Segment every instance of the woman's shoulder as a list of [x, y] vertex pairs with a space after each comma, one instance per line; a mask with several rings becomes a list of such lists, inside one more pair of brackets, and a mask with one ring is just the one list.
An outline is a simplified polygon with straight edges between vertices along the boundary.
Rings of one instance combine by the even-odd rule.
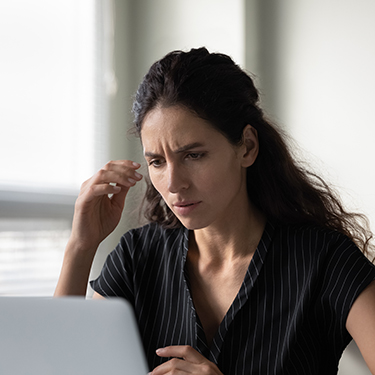
[[340, 232], [329, 228], [311, 225], [281, 225], [276, 228], [276, 233], [273, 252], [274, 256], [280, 257], [280, 261], [291, 267], [291, 265], [304, 270], [310, 269], [318, 272], [330, 279], [334, 274], [336, 278], [348, 276], [348, 280], [352, 280], [357, 275], [372, 275], [371, 277], [375, 278], [375, 266], [349, 237]]
[[362, 253], [354, 242], [346, 235], [336, 230], [321, 226], [302, 224], [284, 224], [277, 227], [277, 231], [279, 240], [283, 245], [287, 242], [289, 247], [296, 247], [301, 251], [312, 252], [316, 255], [319, 253], [328, 255], [337, 252], [341, 253], [347, 251], [351, 252], [353, 251]]
[[166, 228], [156, 223], [150, 223], [130, 230], [123, 235], [120, 241], [121, 247], [126, 248], [131, 251], [147, 251], [150, 249], [167, 249], [175, 246], [179, 246], [187, 239], [188, 231], [185, 227], [171, 228]]
[[367, 255], [363, 251], [354, 241], [346, 235], [336, 230], [321, 226], [309, 225], [281, 225], [278, 227], [279, 239], [278, 244], [285, 247], [286, 246], [297, 254], [305, 254], [307, 259], [309, 258], [332, 264], [344, 262], [358, 262], [370, 268], [375, 269], [374, 263], [370, 260], [371, 254]]
[[341, 241], [353, 243], [351, 239], [344, 234], [336, 230], [331, 229], [327, 227], [308, 224], [282, 224], [278, 226], [278, 231], [285, 236], [294, 238], [311, 240], [328, 242], [337, 241]]

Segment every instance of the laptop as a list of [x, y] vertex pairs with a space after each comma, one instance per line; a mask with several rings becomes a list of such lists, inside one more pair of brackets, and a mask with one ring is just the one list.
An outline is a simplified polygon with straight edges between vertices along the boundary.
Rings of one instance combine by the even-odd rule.
[[91, 300], [75, 297], [51, 298], [29, 297], [0, 297], [0, 374], [25, 375], [94, 375], [99, 374], [124, 375], [146, 375], [148, 370], [137, 326], [131, 305], [126, 301], [121, 299]]

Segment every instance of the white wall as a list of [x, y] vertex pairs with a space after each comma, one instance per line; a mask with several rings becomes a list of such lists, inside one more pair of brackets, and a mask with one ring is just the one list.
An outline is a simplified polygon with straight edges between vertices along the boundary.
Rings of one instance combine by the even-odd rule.
[[139, 0], [132, 3], [133, 21], [134, 21], [132, 30], [133, 50], [135, 54], [136, 68], [142, 76], [146, 73], [151, 64], [170, 51], [177, 49], [187, 50], [198, 47], [205, 46], [211, 51], [219, 51], [230, 55], [239, 63], [244, 63], [244, 20], [244, 0], [192, 0], [186, 1], [164, 0]]
[[279, 15], [279, 31], [277, 35], [278, 52], [277, 67], [277, 91], [278, 95], [277, 116], [307, 152], [312, 154], [313, 161], [338, 188], [346, 202], [354, 209], [358, 209], [365, 212], [371, 220], [373, 231], [375, 227], [375, 175], [374, 171], [375, 151], [373, 144], [375, 137], [375, 113], [373, 109], [375, 80], [375, 2], [371, 0], [318, 0], [312, 1], [302, 0], [284, 0]]

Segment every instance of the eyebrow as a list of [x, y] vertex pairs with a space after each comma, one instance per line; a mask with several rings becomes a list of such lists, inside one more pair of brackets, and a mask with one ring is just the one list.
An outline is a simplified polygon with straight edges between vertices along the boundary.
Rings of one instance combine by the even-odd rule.
[[[201, 147], [205, 146], [202, 143], [198, 142], [193, 142], [195, 143], [188, 144], [177, 149], [173, 151], [173, 152], [177, 154], [180, 153], [185, 152], [192, 149]], [[144, 153], [145, 158], [146, 157], [157, 157], [161, 155], [155, 153], [149, 152], [148, 151]]]

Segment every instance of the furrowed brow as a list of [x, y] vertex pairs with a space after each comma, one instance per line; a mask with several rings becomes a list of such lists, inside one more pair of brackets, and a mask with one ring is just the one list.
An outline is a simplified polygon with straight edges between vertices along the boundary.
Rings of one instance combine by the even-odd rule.
[[195, 148], [203, 147], [204, 146], [203, 144], [198, 142], [195, 142], [190, 144], [180, 147], [173, 152], [177, 153], [181, 153]]
[[144, 152], [144, 156], [150, 158], [160, 157], [160, 155], [152, 152]]
[[[195, 143], [188, 144], [181, 147], [175, 150], [174, 151], [175, 154], [186, 152], [186, 151], [201, 147], [205, 146], [202, 143], [198, 142], [193, 142]], [[147, 151], [145, 151], [144, 154], [145, 157], [152, 158], [161, 157], [161, 155], [159, 154]]]

